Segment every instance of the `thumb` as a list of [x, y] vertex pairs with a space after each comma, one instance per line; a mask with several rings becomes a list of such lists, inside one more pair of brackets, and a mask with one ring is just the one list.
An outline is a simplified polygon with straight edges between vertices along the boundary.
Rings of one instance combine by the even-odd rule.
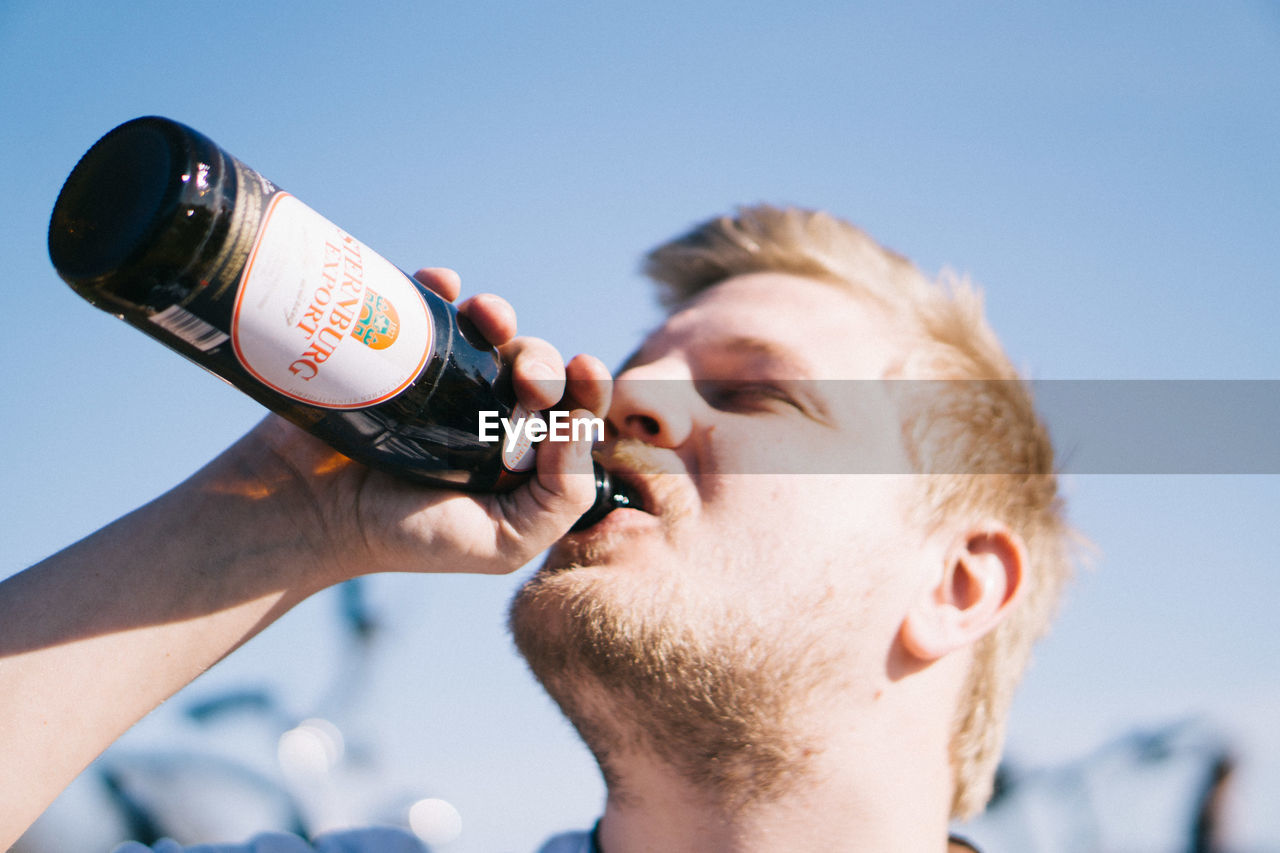
[[570, 415], [569, 440], [563, 441], [549, 437], [538, 445], [535, 476], [505, 497], [509, 500], [504, 507], [511, 536], [524, 548], [533, 548], [530, 556], [547, 547], [564, 534], [591, 506], [595, 498], [595, 482], [591, 455], [597, 430], [603, 433], [603, 423], [588, 410], [575, 408]]

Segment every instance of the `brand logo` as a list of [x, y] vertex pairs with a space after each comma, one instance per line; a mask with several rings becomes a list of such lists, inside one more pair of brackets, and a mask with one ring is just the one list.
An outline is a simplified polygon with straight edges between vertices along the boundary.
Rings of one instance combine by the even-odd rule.
[[350, 334], [362, 343], [374, 350], [382, 350], [392, 345], [398, 337], [400, 329], [399, 315], [391, 301], [369, 288], [365, 293], [360, 315]]

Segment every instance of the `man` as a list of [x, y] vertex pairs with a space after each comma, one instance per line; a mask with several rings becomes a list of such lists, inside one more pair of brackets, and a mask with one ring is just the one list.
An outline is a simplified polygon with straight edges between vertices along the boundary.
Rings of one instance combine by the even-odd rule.
[[[88, 761], [142, 715], [307, 595], [357, 574], [389, 570], [505, 572], [553, 545], [546, 564], [512, 603], [511, 626], [519, 649], [597, 757], [609, 789], [605, 812], [593, 836], [565, 836], [546, 850], [663, 851], [946, 850], [948, 820], [979, 811], [990, 791], [1012, 687], [1068, 573], [1050, 446], [1027, 397], [966, 286], [938, 287], [854, 228], [825, 214], [758, 206], [708, 223], [650, 254], [648, 272], [663, 285], [669, 316], [627, 362], [614, 385], [599, 362], [581, 355], [566, 366], [545, 342], [514, 338], [514, 312], [497, 297], [476, 297], [462, 308], [513, 365], [517, 394], [530, 409], [558, 405], [607, 415], [611, 430], [596, 455], [640, 500], [581, 533], [565, 533], [591, 500], [589, 449], [583, 442], [543, 443], [535, 478], [509, 495], [480, 497], [411, 487], [351, 463], [279, 420], [269, 419], [194, 477], [146, 507], [4, 584], [0, 601], [6, 658], [0, 669], [6, 815], [2, 841], [8, 843]], [[458, 294], [456, 275], [429, 269], [418, 278], [450, 299]]]

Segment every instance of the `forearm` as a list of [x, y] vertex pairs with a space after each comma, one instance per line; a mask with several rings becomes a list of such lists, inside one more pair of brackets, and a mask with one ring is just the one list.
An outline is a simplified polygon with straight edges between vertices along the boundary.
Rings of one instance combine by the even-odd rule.
[[265, 511], [260, 500], [228, 486], [235, 478], [200, 476], [40, 564], [0, 584], [0, 811], [0, 850], [6, 847], [90, 761], [141, 717], [312, 592], [331, 581], [319, 573], [308, 574], [304, 555], [310, 551], [302, 527], [277, 509]]
[[[269, 417], [235, 446], [177, 489], [0, 586], [0, 849], [4, 849], [90, 761], [142, 716], [308, 595], [358, 574], [386, 571], [459, 571], [501, 573], [515, 570], [552, 544], [592, 504], [591, 437], [541, 447], [535, 474], [525, 483], [503, 495], [471, 495], [410, 485], [359, 466], [279, 418]], [[560, 357], [543, 342], [510, 339], [514, 332], [473, 309], [490, 339], [505, 344], [521, 404], [532, 411], [553, 405], [560, 390], [539, 381], [527, 363]], [[586, 390], [573, 401], [596, 413], [608, 410], [609, 374], [597, 360], [579, 356], [568, 371]]]

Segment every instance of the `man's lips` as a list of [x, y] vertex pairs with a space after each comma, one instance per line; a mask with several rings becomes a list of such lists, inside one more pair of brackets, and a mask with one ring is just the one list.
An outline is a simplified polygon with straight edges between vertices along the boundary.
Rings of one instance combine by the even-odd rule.
[[597, 449], [594, 455], [597, 463], [606, 471], [615, 485], [631, 499], [627, 507], [616, 510], [605, 517], [606, 522], [610, 516], [629, 517], [637, 521], [647, 516], [650, 521], [661, 520], [667, 526], [682, 517], [697, 512], [699, 502], [697, 490], [685, 464], [673, 450], [651, 446], [639, 441], [625, 438]]

